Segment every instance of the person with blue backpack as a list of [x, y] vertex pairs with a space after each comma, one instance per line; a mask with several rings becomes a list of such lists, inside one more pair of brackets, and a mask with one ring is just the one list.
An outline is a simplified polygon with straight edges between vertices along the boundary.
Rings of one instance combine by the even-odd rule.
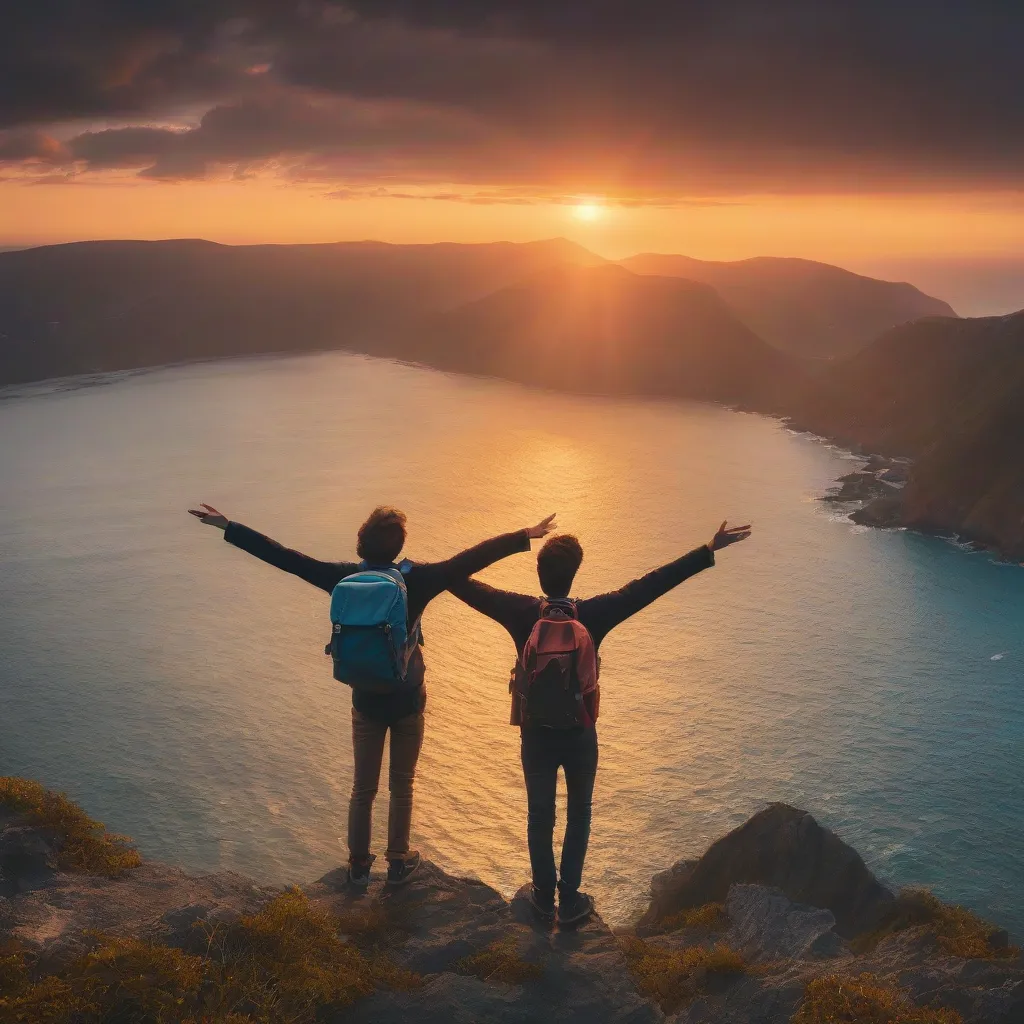
[[226, 542], [331, 594], [331, 634], [324, 652], [332, 657], [334, 678], [352, 687], [352, 731], [355, 768], [348, 818], [349, 882], [358, 887], [368, 886], [374, 856], [370, 851], [373, 804], [378, 788], [385, 743], [390, 733], [389, 807], [387, 859], [387, 883], [398, 886], [409, 880], [420, 864], [420, 854], [410, 849], [414, 779], [423, 737], [426, 694], [420, 619], [428, 603], [435, 597], [502, 558], [530, 549], [530, 540], [545, 537], [553, 527], [553, 514], [533, 527], [495, 537], [444, 561], [429, 563], [397, 562], [406, 541], [406, 515], [395, 508], [377, 507], [357, 531], [358, 563], [322, 561], [285, 547], [243, 524], [230, 521], [210, 504], [188, 511], [203, 523], [223, 530]]
[[[595, 907], [590, 896], [580, 890], [591, 825], [592, 801], [598, 761], [597, 722], [600, 701], [598, 648], [605, 637], [614, 628], [687, 579], [715, 564], [715, 552], [750, 537], [750, 525], [730, 528], [724, 521], [710, 542], [614, 591], [582, 600], [568, 598], [584, 553], [575, 535], [552, 536], [538, 553], [537, 567], [542, 597], [499, 590], [473, 579], [451, 586], [450, 593], [506, 628], [518, 652], [508, 688], [512, 698], [511, 723], [521, 728], [521, 758], [527, 794], [527, 839], [533, 879], [526, 898], [543, 921], [557, 917], [560, 925], [575, 926], [589, 917]], [[563, 770], [567, 795], [566, 827], [557, 871], [553, 848], [558, 768]]]

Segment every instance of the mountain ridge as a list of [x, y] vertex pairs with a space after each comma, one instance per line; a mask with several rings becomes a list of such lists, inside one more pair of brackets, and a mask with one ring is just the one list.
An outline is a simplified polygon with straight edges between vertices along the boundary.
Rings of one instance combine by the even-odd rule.
[[753, 331], [783, 351], [808, 358], [825, 359], [847, 356], [874, 339], [881, 331], [926, 315], [957, 315], [947, 303], [926, 294], [907, 282], [882, 281], [829, 264], [793, 257], [753, 257], [738, 261], [707, 261], [674, 254], [641, 253], [617, 262], [637, 273], [679, 276], [713, 285]]

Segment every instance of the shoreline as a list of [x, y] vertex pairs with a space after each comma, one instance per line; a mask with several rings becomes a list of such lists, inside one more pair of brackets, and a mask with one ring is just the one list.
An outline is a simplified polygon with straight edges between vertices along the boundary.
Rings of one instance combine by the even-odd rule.
[[850, 523], [884, 531], [906, 531], [947, 543], [966, 554], [989, 554], [993, 564], [1015, 568], [1024, 568], [1024, 563], [1005, 554], [999, 547], [970, 536], [904, 521], [901, 494], [909, 481], [914, 465], [913, 458], [862, 451], [859, 446], [798, 425], [786, 415], [772, 416], [793, 434], [838, 450], [861, 464], [859, 468], [841, 476], [816, 500], [835, 507]]
[[817, 500], [835, 506], [852, 505], [845, 517], [855, 524], [883, 530], [905, 530], [947, 542], [965, 553], [989, 553], [995, 564], [1024, 568], [1024, 563], [1006, 555], [999, 547], [970, 536], [905, 521], [899, 495], [909, 480], [915, 462], [908, 457], [864, 451], [855, 441], [822, 434], [777, 409], [759, 409], [740, 402], [637, 392], [566, 391], [504, 377], [436, 366], [421, 361], [373, 353], [356, 348], [336, 347], [294, 351], [258, 352], [245, 355], [212, 356], [151, 365], [119, 368], [0, 385], [0, 403], [21, 398], [36, 398], [113, 384], [132, 378], [161, 371], [208, 364], [310, 357], [335, 353], [391, 362], [402, 366], [457, 377], [501, 382], [533, 391], [584, 398], [666, 402], [690, 401], [715, 405], [732, 412], [760, 415], [776, 421], [791, 433], [835, 448], [863, 464], [860, 468], [842, 476]]

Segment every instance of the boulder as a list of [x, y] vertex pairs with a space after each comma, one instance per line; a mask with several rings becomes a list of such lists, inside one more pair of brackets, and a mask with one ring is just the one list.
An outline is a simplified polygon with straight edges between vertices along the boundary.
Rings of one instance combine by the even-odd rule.
[[9, 896], [44, 885], [55, 876], [54, 866], [58, 850], [57, 836], [50, 830], [34, 826], [16, 823], [10, 823], [0, 829], [0, 896]]
[[756, 885], [733, 885], [729, 892], [726, 909], [730, 924], [728, 943], [749, 960], [759, 961], [789, 959], [821, 960], [842, 956], [846, 946], [835, 931], [835, 919], [831, 911], [794, 903], [779, 889]]
[[771, 804], [746, 822], [712, 845], [697, 861], [682, 861], [652, 879], [650, 906], [637, 924], [637, 934], [650, 934], [665, 917], [711, 902], [724, 903], [733, 884], [747, 883], [778, 888], [792, 901], [830, 910], [835, 917], [837, 933], [847, 938], [874, 928], [894, 895], [872, 875], [857, 852], [829, 830], [819, 825], [809, 813], [782, 803]]
[[861, 525], [883, 528], [893, 528], [903, 525], [903, 516], [904, 512], [903, 497], [900, 492], [877, 497], [867, 503], [864, 507], [853, 512], [850, 517], [852, 521]]

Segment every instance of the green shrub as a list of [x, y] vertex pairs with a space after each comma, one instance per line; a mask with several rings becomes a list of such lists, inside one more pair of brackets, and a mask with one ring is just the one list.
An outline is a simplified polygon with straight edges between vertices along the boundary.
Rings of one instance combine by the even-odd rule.
[[59, 850], [55, 866], [62, 870], [116, 878], [139, 865], [141, 859], [126, 837], [107, 833], [101, 823], [93, 820], [63, 794], [50, 791], [37, 782], [14, 777], [0, 777], [0, 806], [22, 815], [32, 823], [53, 830], [57, 837]]
[[656, 1001], [667, 1014], [675, 1012], [705, 990], [709, 979], [715, 975], [740, 974], [746, 972], [746, 966], [740, 955], [722, 942], [710, 947], [693, 946], [682, 949], [671, 949], [634, 937], [619, 940], [632, 974], [639, 990]]
[[803, 1003], [791, 1019], [791, 1024], [963, 1024], [960, 1015], [952, 1010], [915, 1007], [904, 992], [883, 983], [870, 974], [863, 974], [858, 977], [846, 977], [831, 975], [814, 980], [807, 985]]

